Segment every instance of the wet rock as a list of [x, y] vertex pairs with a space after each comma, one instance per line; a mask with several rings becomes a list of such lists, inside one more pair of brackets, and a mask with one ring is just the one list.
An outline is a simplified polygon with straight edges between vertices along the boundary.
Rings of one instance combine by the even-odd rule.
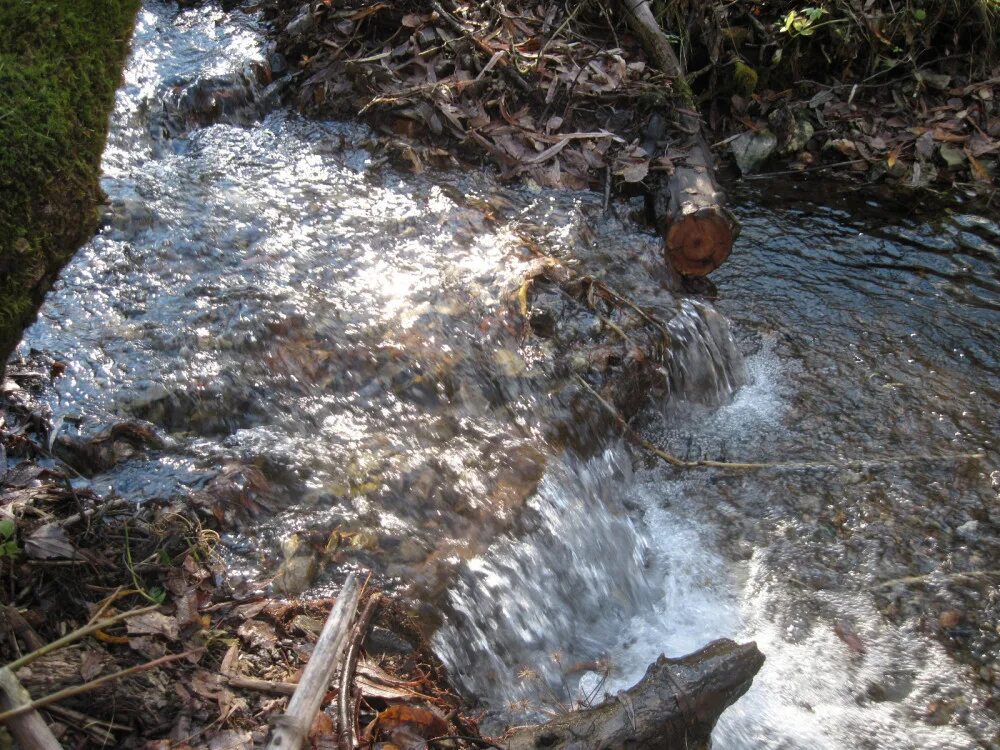
[[949, 723], [955, 711], [956, 706], [954, 701], [943, 700], [933, 702], [928, 705], [925, 716], [927, 723], [936, 726], [942, 726]]
[[555, 315], [548, 309], [533, 308], [529, 315], [529, 323], [534, 334], [541, 338], [549, 338], [555, 334], [557, 324]]
[[866, 689], [866, 697], [873, 702], [898, 702], [904, 700], [911, 692], [913, 688], [914, 673], [906, 670], [885, 672], [880, 680], [869, 683]]
[[107, 207], [102, 216], [102, 225], [121, 232], [127, 235], [133, 235], [146, 228], [150, 227], [155, 223], [157, 216], [147, 201], [140, 199], [124, 198], [113, 202]]
[[964, 523], [956, 529], [956, 534], [967, 541], [975, 541], [978, 539], [979, 521], [971, 520]]
[[412, 563], [421, 561], [425, 559], [427, 554], [420, 544], [411, 539], [403, 539], [398, 546], [396, 558], [405, 563]]
[[288, 537], [282, 545], [282, 550], [284, 558], [272, 582], [275, 591], [288, 596], [297, 596], [311, 587], [318, 573], [320, 556], [317, 550], [305, 539], [301, 535], [296, 533]]
[[952, 610], [945, 610], [939, 617], [940, 626], [946, 629], [951, 629], [956, 627], [961, 620], [961, 615], [958, 611]]
[[951, 76], [941, 73], [937, 73], [925, 70], [921, 70], [914, 74], [917, 80], [929, 88], [941, 91], [947, 90], [951, 82]]
[[268, 64], [273, 75], [278, 76], [282, 75], [288, 71], [288, 64], [286, 58], [280, 53], [274, 52], [268, 56]]
[[778, 145], [778, 138], [769, 130], [764, 130], [757, 133], [747, 132], [741, 134], [731, 142], [730, 147], [741, 173], [745, 175], [753, 173], [774, 153]]
[[287, 25], [285, 30], [287, 35], [291, 37], [296, 37], [304, 35], [315, 27], [316, 22], [308, 4], [303, 6], [299, 14]]
[[806, 117], [795, 114], [790, 107], [783, 107], [773, 111], [768, 118], [771, 128], [778, 138], [778, 152], [783, 155], [795, 154], [805, 148], [815, 131], [811, 121]]
[[413, 646], [406, 640], [389, 629], [379, 626], [375, 626], [371, 630], [365, 643], [366, 651], [371, 655], [382, 654], [409, 655], [414, 652]]
[[939, 148], [938, 153], [941, 160], [947, 167], [952, 168], [960, 167], [966, 162], [967, 158], [965, 152], [956, 145], [948, 143], [942, 143]]
[[109, 469], [117, 464], [141, 453], [148, 449], [163, 449], [164, 440], [158, 436], [151, 425], [135, 421], [131, 421], [114, 425], [92, 436], [84, 437], [61, 435], [55, 438], [53, 445], [53, 453], [82, 474], [89, 476]]

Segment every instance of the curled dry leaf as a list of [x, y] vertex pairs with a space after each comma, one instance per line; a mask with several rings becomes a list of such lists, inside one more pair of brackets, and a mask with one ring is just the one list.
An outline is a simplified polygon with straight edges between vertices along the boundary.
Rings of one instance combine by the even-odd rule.
[[403, 704], [391, 706], [378, 714], [371, 728], [373, 735], [386, 739], [400, 747], [422, 747], [425, 743], [417, 742], [449, 734], [449, 725], [446, 719], [433, 709]]
[[69, 540], [65, 530], [59, 524], [49, 523], [40, 527], [27, 537], [24, 546], [26, 555], [32, 559], [74, 558], [76, 554], [76, 548]]
[[626, 182], [633, 183], [642, 181], [648, 175], [649, 169], [649, 160], [639, 162], [631, 162], [625, 165], [621, 170], [621, 176]]
[[177, 640], [180, 628], [176, 618], [156, 612], [149, 613], [130, 618], [127, 622], [127, 631], [130, 635], [159, 635], [171, 640]]

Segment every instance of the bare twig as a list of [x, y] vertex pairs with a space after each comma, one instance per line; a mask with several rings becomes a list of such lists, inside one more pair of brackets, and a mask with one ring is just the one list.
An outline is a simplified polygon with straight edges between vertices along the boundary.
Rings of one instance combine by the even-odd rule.
[[6, 665], [10, 669], [14, 671], [45, 655], [61, 648], [97, 631], [102, 630], [132, 617], [152, 612], [158, 609], [160, 605], [155, 605], [120, 614], [79, 628], [64, 636]]
[[371, 620], [381, 600], [381, 596], [376, 592], [369, 599], [351, 633], [349, 645], [345, 653], [341, 670], [338, 699], [339, 735], [338, 740], [340, 750], [354, 750], [355, 745], [354, 724], [354, 713], [352, 709], [351, 688], [360, 649], [366, 637]]

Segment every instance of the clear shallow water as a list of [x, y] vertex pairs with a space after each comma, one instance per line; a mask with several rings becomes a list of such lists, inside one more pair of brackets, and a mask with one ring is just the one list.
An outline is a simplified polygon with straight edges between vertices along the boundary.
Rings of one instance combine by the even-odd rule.
[[[735, 196], [745, 228], [735, 255], [714, 278], [731, 328], [710, 308], [663, 290], [646, 266], [657, 245], [625, 216], [604, 218], [597, 196], [515, 191], [485, 174], [400, 175], [380, 163], [363, 128], [305, 121], [285, 112], [247, 106], [223, 113], [218, 124], [186, 128], [170, 109], [197, 78], [244, 80], [248, 62], [268, 57], [251, 22], [205, 9], [183, 13], [151, 3], [143, 13], [105, 156], [108, 225], [69, 267], [25, 341], [69, 363], [51, 404], [65, 431], [92, 432], [116, 417], [147, 418], [171, 439], [167, 450], [128, 461], [94, 480], [98, 487], [137, 499], [178, 495], [231, 508], [240, 523], [226, 537], [235, 585], [258, 586], [276, 571], [279, 543], [296, 530], [325, 536], [335, 529], [353, 540], [320, 575], [317, 592], [353, 566], [371, 567], [414, 603], [460, 682], [503, 716], [514, 718], [630, 685], [658, 653], [683, 654], [719, 636], [756, 639], [769, 659], [750, 693], [723, 717], [715, 740], [723, 748], [986, 747], [998, 731], [988, 683], [996, 673], [997, 579], [958, 579], [954, 573], [996, 569], [998, 499], [987, 475], [997, 467], [1000, 229], [970, 212], [927, 223], [893, 207], [748, 193]], [[548, 422], [565, 417], [549, 400], [556, 383], [545, 346], [522, 347], [499, 311], [531, 258], [522, 247], [526, 232], [547, 252], [613, 274], [616, 287], [650, 300], [675, 331], [670, 400], [651, 404], [638, 421], [647, 436], [678, 454], [747, 460], [820, 461], [986, 451], [986, 461], [926, 461], [746, 474], [673, 473], [607, 435], [592, 435], [593, 457], [564, 456], [544, 439]], [[943, 633], [938, 618], [945, 609], [962, 612], [961, 626]], [[853, 649], [837, 632], [857, 634], [865, 653]], [[886, 581], [926, 575], [920, 585]]]

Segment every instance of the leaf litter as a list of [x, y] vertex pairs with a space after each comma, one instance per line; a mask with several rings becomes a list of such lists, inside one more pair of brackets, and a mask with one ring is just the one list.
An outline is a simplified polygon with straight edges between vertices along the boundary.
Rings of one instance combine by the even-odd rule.
[[[61, 369], [46, 355], [36, 353], [10, 364], [0, 397], [0, 443], [4, 447], [5, 471], [0, 480], [0, 530], [7, 542], [0, 550], [0, 653], [35, 701], [64, 690], [68, 696], [39, 710], [63, 746], [186, 750], [261, 746], [275, 718], [285, 709], [334, 600], [276, 599], [238, 593], [226, 583], [224, 565], [215, 551], [223, 521], [243, 522], [256, 505], [244, 493], [267, 494], [264, 477], [226, 465], [218, 473], [224, 492], [204, 491], [197, 502], [151, 500], [138, 507], [74, 484], [79, 471], [49, 451], [46, 438], [53, 425], [50, 410], [37, 398]], [[357, 667], [352, 689], [358, 694], [355, 736], [365, 745], [390, 737], [402, 747], [427, 747], [428, 731], [478, 738], [475, 718], [448, 686], [445, 673], [402, 605], [382, 597], [374, 629], [392, 635], [369, 640]], [[74, 458], [88, 455], [104, 461], [114, 456], [91, 447], [108, 445], [110, 435], [136, 435], [152, 427], [121, 422], [78, 442]], [[338, 747], [337, 723], [322, 711], [311, 729], [308, 747]], [[144, 439], [132, 448], [149, 452], [163, 443], [158, 439]], [[337, 705], [336, 690], [331, 687], [325, 704]], [[217, 506], [237, 506], [242, 510], [232, 514]], [[72, 635], [63, 647], [47, 646]]]

